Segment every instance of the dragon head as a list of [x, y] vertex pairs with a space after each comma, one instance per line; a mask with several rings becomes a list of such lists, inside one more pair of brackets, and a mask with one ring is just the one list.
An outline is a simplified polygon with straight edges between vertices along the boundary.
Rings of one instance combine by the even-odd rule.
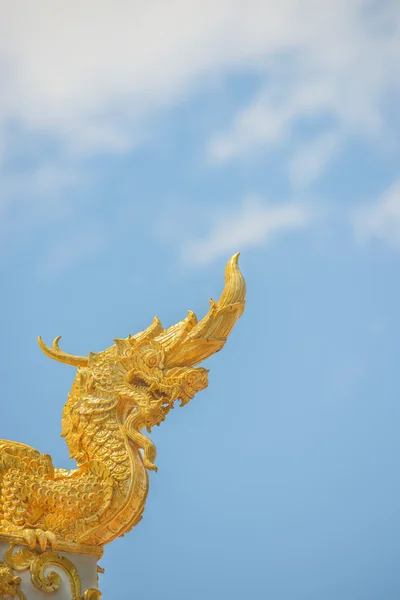
[[114, 345], [100, 353], [89, 353], [88, 357], [69, 355], [59, 348], [59, 337], [55, 339], [50, 349], [39, 336], [39, 345], [46, 355], [58, 361], [78, 367], [79, 388], [93, 397], [117, 397], [123, 421], [129, 418], [130, 428], [139, 431], [145, 427], [149, 432], [152, 426], [159, 425], [178, 399], [182, 405], [187, 404], [197, 392], [207, 387], [207, 369], [196, 366], [222, 348], [237, 320], [243, 312], [245, 295], [245, 282], [238, 266], [238, 253], [231, 258], [226, 267], [224, 289], [218, 302], [210, 301], [210, 309], [204, 318], [199, 321], [191, 310], [185, 319], [165, 330], [156, 316], [148, 329], [126, 338], [114, 340]]

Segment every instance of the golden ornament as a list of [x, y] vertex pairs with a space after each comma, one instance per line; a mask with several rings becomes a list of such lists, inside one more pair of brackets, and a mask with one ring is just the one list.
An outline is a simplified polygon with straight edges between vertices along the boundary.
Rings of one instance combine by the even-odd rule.
[[[75, 598], [82, 593], [77, 587], [75, 571], [53, 552], [45, 552], [47, 546], [85, 552], [88, 548], [101, 547], [129, 531], [142, 517], [148, 491], [148, 470], [155, 470], [156, 447], [143, 430], [150, 433], [153, 426], [162, 422], [178, 399], [184, 406], [200, 391], [207, 387], [207, 369], [196, 366], [222, 348], [244, 308], [245, 282], [239, 269], [238, 254], [231, 258], [226, 267], [224, 290], [218, 302], [211, 301], [209, 312], [198, 323], [194, 313], [190, 311], [184, 320], [165, 330], [157, 317], [145, 331], [115, 341], [114, 345], [100, 353], [91, 353], [86, 357], [67, 354], [59, 348], [59, 337], [50, 348], [39, 337], [39, 345], [46, 355], [58, 361], [77, 367], [77, 374], [63, 412], [62, 430], [72, 458], [76, 459], [77, 469], [70, 471], [54, 468], [51, 457], [21, 443], [0, 440], [0, 532], [24, 540], [32, 552], [38, 544], [44, 554], [35, 556], [22, 552], [18, 557], [24, 567], [33, 569], [32, 580], [37, 587], [51, 591], [59, 585], [59, 575], [50, 573], [44, 577], [44, 566], [54, 564], [68, 572]], [[18, 579], [9, 574], [10, 563], [0, 563], [0, 592], [7, 587], [17, 595]], [[96, 590], [87, 590], [85, 598], [101, 597]]]

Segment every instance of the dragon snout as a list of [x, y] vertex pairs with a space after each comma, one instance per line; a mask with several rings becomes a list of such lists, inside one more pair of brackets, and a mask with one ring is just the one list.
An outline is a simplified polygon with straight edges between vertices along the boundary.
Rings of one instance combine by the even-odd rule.
[[195, 369], [189, 369], [185, 376], [182, 380], [180, 388], [181, 388], [182, 406], [188, 402], [195, 396], [197, 392], [201, 391], [208, 386], [208, 370], [203, 368], [197, 368]]

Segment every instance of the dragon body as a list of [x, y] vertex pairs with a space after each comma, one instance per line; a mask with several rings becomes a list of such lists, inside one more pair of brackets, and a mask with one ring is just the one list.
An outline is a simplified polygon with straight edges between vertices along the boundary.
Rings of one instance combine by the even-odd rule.
[[210, 311], [200, 322], [190, 310], [186, 319], [165, 330], [157, 317], [146, 330], [128, 338], [114, 340], [114, 345], [100, 353], [90, 353], [88, 357], [69, 355], [59, 348], [59, 337], [50, 348], [39, 338], [39, 346], [51, 358], [77, 367], [77, 374], [63, 412], [61, 432], [78, 467], [71, 471], [54, 468], [51, 457], [21, 443], [0, 440], [0, 527], [2, 533], [19, 533], [32, 548], [38, 543], [44, 550], [48, 543], [53, 546], [60, 540], [101, 546], [126, 533], [141, 520], [148, 491], [148, 470], [155, 470], [156, 448], [148, 436], [153, 426], [162, 422], [177, 400], [184, 406], [197, 392], [207, 387], [207, 370], [196, 365], [221, 349], [244, 308], [245, 283], [238, 266], [238, 254], [227, 263], [224, 290], [218, 302], [211, 301]]

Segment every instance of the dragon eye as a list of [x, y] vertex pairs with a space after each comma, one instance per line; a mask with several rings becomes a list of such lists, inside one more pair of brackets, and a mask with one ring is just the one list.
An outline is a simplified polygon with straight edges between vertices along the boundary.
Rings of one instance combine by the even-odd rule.
[[157, 354], [156, 353], [152, 353], [147, 357], [146, 361], [149, 367], [156, 367], [159, 362], [159, 358]]

